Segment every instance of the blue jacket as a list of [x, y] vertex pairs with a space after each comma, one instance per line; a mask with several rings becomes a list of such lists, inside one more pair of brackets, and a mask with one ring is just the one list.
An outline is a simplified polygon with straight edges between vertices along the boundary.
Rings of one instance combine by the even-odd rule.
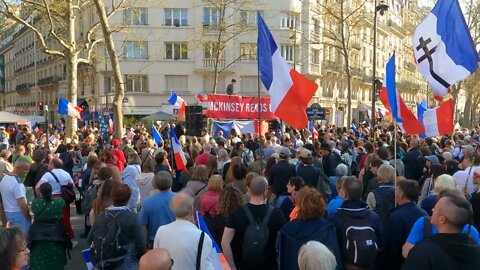
[[384, 269], [400, 269], [404, 261], [402, 254], [402, 248], [411, 230], [417, 219], [428, 215], [425, 211], [417, 206], [414, 202], [408, 202], [397, 207], [392, 211], [388, 219], [386, 229], [385, 227], [386, 244], [384, 253], [381, 257], [384, 261]]
[[345, 234], [346, 226], [344, 218], [342, 218], [341, 213], [357, 219], [369, 219], [371, 226], [374, 230], [376, 234], [378, 243], [378, 247], [381, 251], [384, 246], [384, 241], [383, 230], [379, 216], [374, 212], [369, 209], [367, 204], [359, 200], [347, 200], [343, 202], [340, 208], [338, 208], [336, 213], [329, 217], [329, 220], [334, 224], [336, 231], [342, 258], [346, 257], [346, 248], [342, 242], [343, 235]]
[[337, 238], [333, 224], [322, 218], [321, 219], [308, 221], [296, 219], [286, 224], [280, 229], [277, 240], [277, 245], [278, 249], [277, 255], [279, 262], [280, 270], [284, 270], [298, 269], [298, 262], [297, 260], [299, 251], [302, 245], [311, 240], [319, 241], [331, 250], [337, 260], [337, 270], [343, 269]]

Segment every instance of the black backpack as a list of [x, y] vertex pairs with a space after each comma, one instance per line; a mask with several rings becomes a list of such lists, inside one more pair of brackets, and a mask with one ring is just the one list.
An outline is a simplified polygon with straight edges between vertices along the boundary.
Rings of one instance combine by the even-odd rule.
[[376, 204], [377, 205], [374, 211], [378, 214], [381, 220], [383, 225], [385, 226], [392, 210], [395, 208], [395, 193], [393, 185], [391, 188], [380, 188], [380, 187], [372, 191], [373, 192], [375, 196]]
[[374, 265], [379, 250], [378, 245], [378, 240], [375, 231], [372, 227], [369, 215], [364, 218], [358, 218], [350, 216], [340, 211], [336, 213], [344, 220], [344, 228], [342, 234], [342, 239], [340, 239], [341, 249], [343, 254], [343, 258], [347, 263], [364, 268], [368, 268]]
[[88, 187], [88, 189], [84, 192], [83, 197], [81, 203], [81, 209], [83, 213], [88, 214], [90, 211], [92, 207], [93, 203], [97, 197], [97, 195], [101, 185], [99, 184], [93, 184]]
[[333, 194], [328, 177], [321, 169], [320, 172], [317, 182], [317, 190], [322, 194], [325, 199], [326, 202], [329, 202], [332, 198], [332, 194]]
[[241, 207], [243, 208], [249, 221], [249, 225], [247, 227], [245, 231], [243, 242], [243, 257], [244, 261], [247, 261], [254, 265], [260, 265], [264, 263], [265, 257], [264, 250], [269, 238], [270, 231], [269, 233], [268, 223], [270, 219], [272, 213], [274, 209], [272, 206], [268, 205], [268, 209], [262, 221], [255, 221], [248, 207], [245, 205]]
[[99, 269], [114, 269], [119, 266], [121, 266], [127, 254], [127, 245], [124, 245], [120, 239], [124, 233], [119, 223], [123, 216], [124, 211], [112, 211], [106, 210], [101, 214], [105, 216], [105, 225], [96, 227], [93, 233], [93, 240], [90, 247], [93, 265]]

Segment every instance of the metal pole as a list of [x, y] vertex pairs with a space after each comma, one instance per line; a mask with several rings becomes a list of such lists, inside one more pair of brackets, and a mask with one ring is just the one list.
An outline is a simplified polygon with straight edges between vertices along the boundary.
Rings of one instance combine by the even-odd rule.
[[46, 145], [44, 145], [44, 149], [45, 147], [48, 152], [50, 149], [49, 132], [49, 125], [48, 110], [48, 106], [47, 104], [46, 106], [44, 102], [44, 111], [46, 124]]
[[371, 139], [374, 140], [375, 115], [376, 90], [376, 82], [375, 84], [376, 78], [376, 49], [377, 45], [376, 43], [377, 21], [377, 0], [374, 0], [374, 12], [373, 33], [373, 58], [372, 79], [372, 95], [371, 116]]
[[[261, 78], [261, 74], [260, 69], [258, 63], [257, 66], [257, 88], [258, 108], [258, 136], [259, 148], [261, 148], [260, 141], [261, 143], [261, 136], [262, 132], [261, 127], [262, 129], [261, 114], [261, 109], [260, 94], [261, 84], [260, 80]], [[260, 163], [260, 171], [264, 170], [263, 169], [263, 165], [261, 161]], [[257, 50], [257, 63], [258, 61], [258, 48]]]

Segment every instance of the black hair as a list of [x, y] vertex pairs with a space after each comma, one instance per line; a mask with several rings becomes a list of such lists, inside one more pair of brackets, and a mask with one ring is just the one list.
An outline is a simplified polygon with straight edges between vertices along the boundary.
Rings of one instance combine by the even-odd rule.
[[52, 199], [52, 186], [48, 183], [45, 182], [40, 185], [39, 190], [41, 194], [42, 197], [48, 202], [50, 202]]
[[407, 198], [411, 201], [417, 201], [417, 200], [419, 196], [419, 186], [417, 182], [417, 181], [407, 179], [407, 180], [398, 181], [397, 185], [402, 191]]

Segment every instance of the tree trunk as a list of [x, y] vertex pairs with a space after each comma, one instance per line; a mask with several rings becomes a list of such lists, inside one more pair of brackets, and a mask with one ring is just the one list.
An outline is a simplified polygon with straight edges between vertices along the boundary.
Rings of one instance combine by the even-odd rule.
[[114, 75], [115, 85], [115, 94], [113, 103], [114, 121], [114, 138], [120, 139], [122, 138], [123, 120], [123, 116], [122, 107], [124, 95], [124, 84], [121, 71], [120, 66], [115, 50], [114, 42], [113, 41], [111, 31], [108, 20], [104, 5], [102, 0], [94, 0], [95, 6], [99, 15], [100, 22], [105, 41], [105, 45], [107, 49], [111, 63]]
[[469, 90], [467, 97], [464, 110], [464, 116], [463, 127], [468, 128], [470, 127], [471, 121], [471, 117], [472, 99], [472, 94]]
[[[67, 31], [69, 44], [70, 46], [69, 51], [66, 51], [67, 72], [66, 76], [67, 86], [67, 100], [76, 105], [77, 103], [77, 95], [78, 57], [78, 53], [76, 52], [75, 19], [75, 14], [74, 14], [72, 1], [68, 1], [68, 22]], [[77, 129], [77, 119], [69, 116], [66, 116], [66, 123], [65, 138], [72, 138]]]
[[452, 86], [451, 90], [452, 90], [450, 94], [451, 94], [453, 103], [454, 115], [454, 121], [457, 122], [458, 122], [459, 114], [457, 114], [457, 106], [458, 94], [462, 84], [462, 82], [459, 82], [459, 83]]

